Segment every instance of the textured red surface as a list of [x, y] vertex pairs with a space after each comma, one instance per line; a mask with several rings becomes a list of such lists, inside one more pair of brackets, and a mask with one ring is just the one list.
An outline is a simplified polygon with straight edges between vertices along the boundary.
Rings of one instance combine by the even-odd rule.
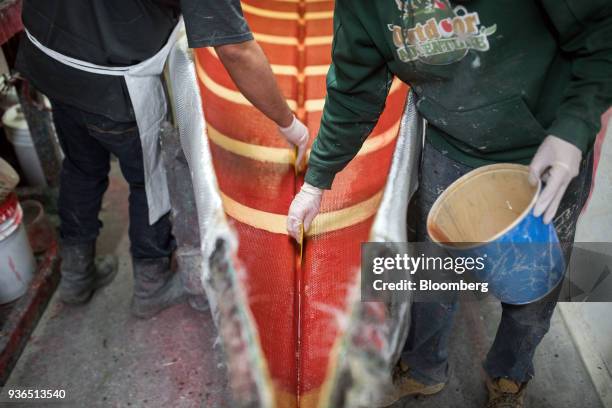
[[5, 43], [7, 41], [14, 35], [23, 29], [21, 17], [21, 12], [22, 4], [21, 0], [5, 0], [0, 3], [0, 45]]
[[0, 224], [1, 224], [10, 219], [14, 216], [18, 206], [18, 201], [16, 193], [10, 193], [0, 204]]
[[[347, 290], [358, 274], [361, 242], [367, 241], [375, 212], [371, 211], [346, 225], [306, 238], [302, 262], [299, 266], [299, 249], [282, 230], [261, 229], [261, 225], [286, 216], [291, 201], [303, 180], [303, 175], [295, 176], [292, 164], [250, 156], [250, 145], [255, 152], [261, 147], [290, 148], [277, 131], [276, 125], [243, 100], [217, 57], [209, 50], [201, 49], [196, 51], [205, 117], [209, 126], [210, 145], [220, 190], [226, 198], [248, 209], [251, 218], [234, 219], [228, 206], [228, 215], [239, 236], [239, 257], [247, 272], [245, 286], [275, 389], [279, 407], [315, 406], [328, 369], [331, 348], [339, 335], [338, 319], [344, 311]], [[271, 63], [282, 91], [295, 105], [297, 114], [309, 127], [312, 142], [318, 130], [325, 93], [325, 77], [331, 58], [333, 1], [299, 2], [294, 3], [265, 0], [243, 0], [243, 10], [251, 28]], [[376, 147], [354, 159], [335, 179], [332, 191], [323, 195], [322, 212], [326, 213], [359, 206], [383, 190], [395, 145], [396, 128], [405, 102], [406, 88], [400, 87], [390, 94], [385, 111], [369, 139]], [[241, 148], [221, 143], [211, 134], [211, 129], [233, 141], [241, 142]]]
[[256, 321], [264, 354], [267, 356], [268, 367], [276, 386], [285, 393], [294, 394], [297, 386], [297, 369], [296, 356], [297, 352], [296, 335], [297, 323], [295, 305], [296, 294], [294, 289], [296, 276], [294, 250], [293, 244], [284, 236], [259, 230], [236, 221], [234, 225], [240, 237], [239, 258], [247, 266], [248, 278], [245, 284], [251, 310]]

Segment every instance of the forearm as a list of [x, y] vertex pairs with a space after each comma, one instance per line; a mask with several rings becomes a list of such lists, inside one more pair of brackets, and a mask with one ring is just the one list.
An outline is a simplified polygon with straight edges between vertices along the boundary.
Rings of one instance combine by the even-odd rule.
[[327, 84], [327, 95], [319, 131], [313, 145], [309, 159], [309, 166], [306, 176], [306, 182], [318, 188], [329, 189], [336, 174], [344, 168], [357, 154], [367, 137], [376, 125], [383, 110], [391, 82], [391, 77], [385, 66], [370, 70], [367, 75], [361, 75], [358, 85], [345, 81], [341, 70], [334, 62], [328, 73]]
[[293, 115], [279, 88], [268, 61], [260, 46], [253, 40], [235, 44], [229, 44], [215, 47], [217, 54], [241, 93], [259, 110], [281, 127], [287, 127], [292, 123]]
[[355, 111], [350, 112], [336, 102], [337, 107], [328, 97], [319, 132], [312, 147], [309, 159], [309, 165], [305, 181], [316, 187], [324, 189], [330, 189], [335, 175], [343, 169], [357, 154], [365, 140], [376, 124], [380, 113], [380, 108], [374, 107], [367, 113], [360, 114]]

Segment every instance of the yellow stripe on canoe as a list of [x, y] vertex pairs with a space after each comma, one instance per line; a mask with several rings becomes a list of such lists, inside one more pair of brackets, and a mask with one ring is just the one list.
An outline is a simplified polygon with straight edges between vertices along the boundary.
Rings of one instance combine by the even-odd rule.
[[[199, 79], [211, 92], [224, 99], [237, 104], [251, 106], [253, 105], [239, 92], [225, 87], [219, 84], [212, 79], [208, 75], [202, 67], [197, 58], [196, 57], [195, 62], [197, 75]], [[287, 103], [291, 110], [295, 111], [297, 108], [297, 103], [295, 100], [287, 99]]]
[[[298, 71], [297, 66], [292, 65], [270, 64], [272, 70], [275, 75], [281, 75], [298, 76]], [[305, 68], [304, 72], [306, 76], [313, 76], [326, 75], [330, 65], [312, 65]], [[206, 50], [208, 52], [213, 56], [218, 59], [218, 56], [215, 50], [211, 47], [207, 47]]]
[[[283, 45], [296, 46], [300, 43], [296, 37], [286, 36], [282, 36], [266, 34], [256, 32], [252, 32], [256, 41], [265, 43]], [[304, 45], [308, 46], [321, 45], [332, 45], [333, 36], [311, 36], [305, 38]]]
[[255, 32], [252, 33], [256, 41], [261, 42], [272, 44], [285, 45], [296, 46], [300, 43], [296, 37], [286, 36], [282, 36], [266, 34]]
[[278, 234], [287, 234], [286, 223], [287, 215], [277, 214], [259, 210], [246, 206], [231, 198], [222, 192], [220, 193], [224, 209], [227, 214], [233, 218], [245, 224], [255, 228]]
[[[298, 71], [297, 66], [290, 65], [270, 64], [272, 70], [275, 75], [279, 75], [298, 76]], [[207, 47], [206, 50], [208, 52], [217, 59], [219, 58], [215, 50], [211, 47]]]
[[[325, 98], [321, 98], [319, 99], [310, 99], [305, 101], [304, 107], [307, 112], [318, 112], [323, 110], [325, 102]], [[389, 95], [397, 91], [401, 88], [402, 81], [396, 78], [395, 78], [390, 88]]]
[[[295, 161], [295, 156], [294, 149], [286, 148], [271, 147], [253, 144], [234, 139], [223, 134], [207, 123], [207, 133], [211, 142], [229, 152], [258, 161], [279, 164], [293, 164]], [[279, 138], [281, 137], [279, 133]]]
[[[275, 11], [257, 7], [242, 2], [242, 10], [247, 13], [254, 15], [273, 19], [292, 20], [299, 20], [300, 16], [299, 13], [295, 12]], [[310, 20], [329, 19], [333, 18], [333, 11], [319, 11], [315, 12], [306, 12], [303, 18], [306, 20]]]
[[[240, 156], [263, 162], [279, 164], [287, 164], [294, 165], [296, 157], [294, 149], [264, 146], [237, 140], [221, 133], [207, 122], [208, 136], [211, 142], [227, 151]], [[395, 140], [400, 124], [399, 119], [396, 123], [383, 133], [367, 139], [366, 140], [357, 154], [357, 156], [361, 156], [375, 152], [383, 148]]]
[[[227, 88], [219, 84], [212, 79], [208, 75], [202, 67], [197, 57], [195, 61], [197, 75], [200, 81], [212, 92], [218, 96], [231, 102], [243, 105], [252, 106], [252, 104], [238, 91]], [[323, 110], [325, 101], [324, 97], [319, 99], [309, 99], [304, 102], [304, 107], [307, 112], [318, 112]], [[395, 78], [390, 89], [389, 95], [400, 89], [402, 83], [399, 79]], [[287, 103], [292, 111], [297, 111], [297, 102], [291, 99], [287, 99]], [[287, 73], [292, 72], [293, 68], [289, 68], [289, 66], [276, 66], [277, 70], [286, 70]]]
[[305, 46], [322, 45], [330, 45], [332, 44], [333, 36], [329, 35], [331, 36], [316, 36], [306, 37], [304, 41]]
[[330, 212], [321, 213], [314, 219], [310, 229], [306, 232], [306, 236], [314, 236], [349, 227], [357, 224], [366, 220], [374, 215], [378, 209], [383, 194], [382, 190], [366, 200], [349, 207]]
[[306, 66], [304, 70], [304, 74], [307, 76], [322, 76], [327, 75], [327, 73], [329, 69], [329, 65], [313, 65], [309, 66]]
[[[339, 210], [321, 213], [315, 218], [309, 231], [306, 232], [306, 236], [313, 236], [334, 231], [352, 226], [364, 221], [373, 216], [377, 211], [382, 195], [382, 190], [373, 196], [361, 202], [349, 207]], [[287, 215], [268, 212], [249, 207], [233, 199], [224, 193], [220, 192], [221, 197], [225, 211], [228, 215], [242, 223], [258, 229], [274, 233], [287, 235], [286, 225]]]

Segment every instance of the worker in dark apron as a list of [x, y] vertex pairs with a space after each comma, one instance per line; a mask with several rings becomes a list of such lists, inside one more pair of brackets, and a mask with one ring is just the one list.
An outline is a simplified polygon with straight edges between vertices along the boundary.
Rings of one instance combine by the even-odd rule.
[[[547, 223], [554, 222], [560, 242], [573, 242], [577, 218], [589, 192], [591, 169], [591, 149], [600, 125], [600, 116], [612, 103], [612, 4], [607, 0], [450, 0], [338, 0], [335, 7], [332, 64], [327, 77], [327, 97], [319, 133], [313, 145], [304, 185], [292, 203], [287, 220], [288, 232], [298, 240], [302, 225], [306, 231], [319, 210], [323, 190], [333, 188], [334, 177], [355, 156], [382, 113], [393, 75], [409, 84], [417, 99], [417, 110], [427, 123], [418, 179], [420, 183], [411, 208], [416, 215], [415, 229], [416, 241], [428, 241], [425, 219], [433, 202], [449, 184], [475, 167], [500, 162], [530, 164], [531, 183], [546, 182], [533, 211]], [[504, 305], [497, 335], [484, 363], [489, 393], [488, 407], [523, 407], [526, 384], [534, 376], [533, 355], [548, 330], [558, 295], [555, 291], [546, 298], [524, 306]], [[385, 405], [407, 395], [429, 395], [441, 391], [448, 380], [448, 342], [457, 303], [413, 303], [410, 332], [394, 376], [395, 390], [380, 405]]]
[[250, 102], [278, 125], [280, 133], [298, 149], [298, 160], [304, 156], [308, 136], [306, 127], [296, 119], [280, 92], [266, 57], [255, 41], [245, 20], [238, 0], [82, 0], [23, 0], [23, 20], [26, 33], [18, 56], [17, 69], [51, 100], [55, 126], [64, 155], [59, 195], [59, 206], [62, 262], [59, 295], [64, 304], [79, 304], [88, 301], [95, 290], [111, 282], [116, 272], [116, 262], [95, 263], [95, 244], [101, 225], [98, 219], [103, 194], [107, 188], [111, 153], [117, 157], [122, 172], [130, 187], [129, 208], [129, 233], [134, 276], [133, 315], [144, 318], [152, 317], [163, 309], [187, 299], [180, 277], [170, 269], [170, 258], [174, 248], [169, 219], [170, 204], [165, 170], [161, 162], [159, 143], [160, 125], [168, 112], [160, 75], [168, 54], [181, 30], [186, 29], [189, 47], [214, 47], [222, 63]]

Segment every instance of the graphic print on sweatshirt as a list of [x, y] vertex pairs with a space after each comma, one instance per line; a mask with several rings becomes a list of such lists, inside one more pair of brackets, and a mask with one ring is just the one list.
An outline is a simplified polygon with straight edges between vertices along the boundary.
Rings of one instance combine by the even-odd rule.
[[465, 57], [470, 49], [483, 52], [489, 50], [489, 36], [495, 33], [497, 28], [495, 24], [487, 27], [481, 24], [478, 13], [469, 11], [462, 5], [453, 8], [448, 0], [394, 0], [400, 12], [400, 24], [388, 24], [398, 57], [403, 63], [418, 60], [426, 64], [437, 65], [447, 65], [458, 61]]

